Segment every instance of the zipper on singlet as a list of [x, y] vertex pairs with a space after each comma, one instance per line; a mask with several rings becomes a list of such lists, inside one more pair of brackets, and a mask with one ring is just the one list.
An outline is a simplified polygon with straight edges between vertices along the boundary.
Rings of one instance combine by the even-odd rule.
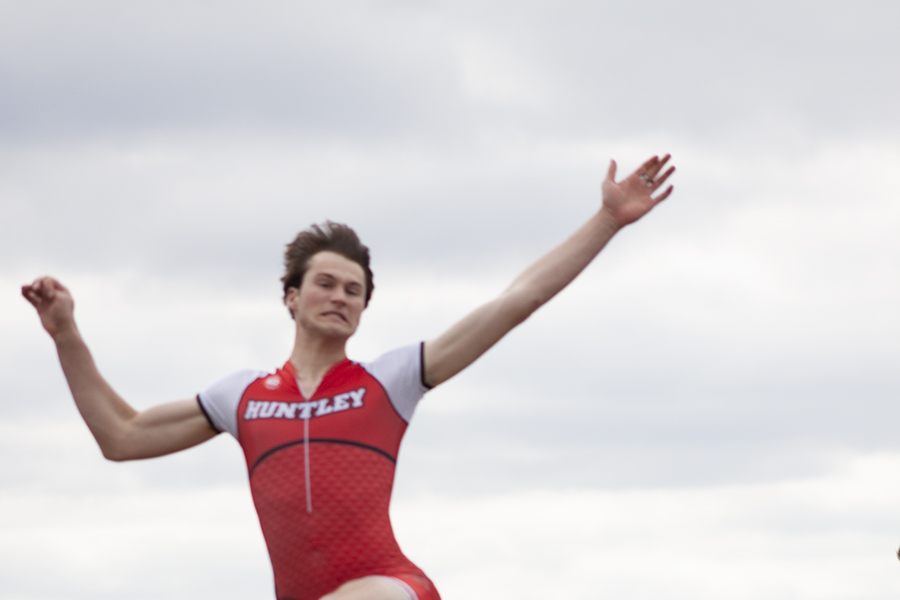
[[312, 514], [311, 488], [310, 465], [309, 432], [309, 417], [304, 419], [304, 462], [305, 484], [306, 497], [307, 513]]

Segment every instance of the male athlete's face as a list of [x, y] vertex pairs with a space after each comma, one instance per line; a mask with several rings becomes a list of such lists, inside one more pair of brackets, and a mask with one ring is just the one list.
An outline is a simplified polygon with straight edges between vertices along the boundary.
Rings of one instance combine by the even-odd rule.
[[336, 253], [328, 251], [321, 251], [310, 258], [300, 288], [290, 288], [286, 301], [288, 308], [292, 310], [298, 325], [309, 333], [331, 337], [342, 337], [347, 338], [355, 332], [362, 312], [365, 306], [365, 275], [363, 269], [359, 264]]

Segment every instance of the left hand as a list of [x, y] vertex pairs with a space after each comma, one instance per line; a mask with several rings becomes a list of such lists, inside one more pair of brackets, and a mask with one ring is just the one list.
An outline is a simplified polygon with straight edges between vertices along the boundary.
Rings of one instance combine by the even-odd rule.
[[610, 215], [619, 228], [637, 221], [657, 204], [669, 196], [674, 189], [671, 185], [656, 197], [652, 196], [665, 182], [676, 169], [671, 165], [661, 176], [659, 173], [669, 161], [670, 155], [666, 154], [661, 160], [657, 155], [648, 160], [633, 173], [623, 180], [617, 183], [615, 177], [617, 167], [616, 162], [612, 161], [606, 178], [602, 185], [603, 202], [601, 211]]

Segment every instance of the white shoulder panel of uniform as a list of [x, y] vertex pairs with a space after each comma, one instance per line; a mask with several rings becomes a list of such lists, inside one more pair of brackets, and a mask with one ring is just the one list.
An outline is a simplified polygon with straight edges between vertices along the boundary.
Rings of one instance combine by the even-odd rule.
[[379, 381], [386, 391], [393, 406], [404, 420], [409, 423], [418, 402], [429, 388], [423, 382], [422, 343], [399, 348], [386, 353], [374, 361], [360, 364], [363, 368]]
[[259, 378], [268, 375], [266, 371], [252, 370], [247, 369], [235, 372], [221, 379], [200, 393], [198, 399], [202, 408], [217, 429], [228, 432], [237, 438], [237, 413], [238, 405], [244, 392], [250, 384]]

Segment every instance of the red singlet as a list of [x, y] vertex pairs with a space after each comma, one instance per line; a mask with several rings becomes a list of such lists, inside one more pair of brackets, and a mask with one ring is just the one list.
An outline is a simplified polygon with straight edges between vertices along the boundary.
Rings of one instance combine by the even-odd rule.
[[277, 600], [316, 600], [345, 582], [369, 575], [391, 576], [405, 581], [421, 600], [440, 600], [437, 591], [424, 573], [403, 555], [394, 537], [388, 512], [398, 448], [416, 404], [427, 389], [422, 380], [421, 344], [392, 351], [372, 363], [360, 364], [345, 360], [332, 367], [310, 399], [302, 396], [290, 361], [273, 374], [242, 370], [224, 379], [198, 395], [200, 405], [216, 429], [229, 431], [238, 439], [245, 453], [252, 494], [272, 562]]

